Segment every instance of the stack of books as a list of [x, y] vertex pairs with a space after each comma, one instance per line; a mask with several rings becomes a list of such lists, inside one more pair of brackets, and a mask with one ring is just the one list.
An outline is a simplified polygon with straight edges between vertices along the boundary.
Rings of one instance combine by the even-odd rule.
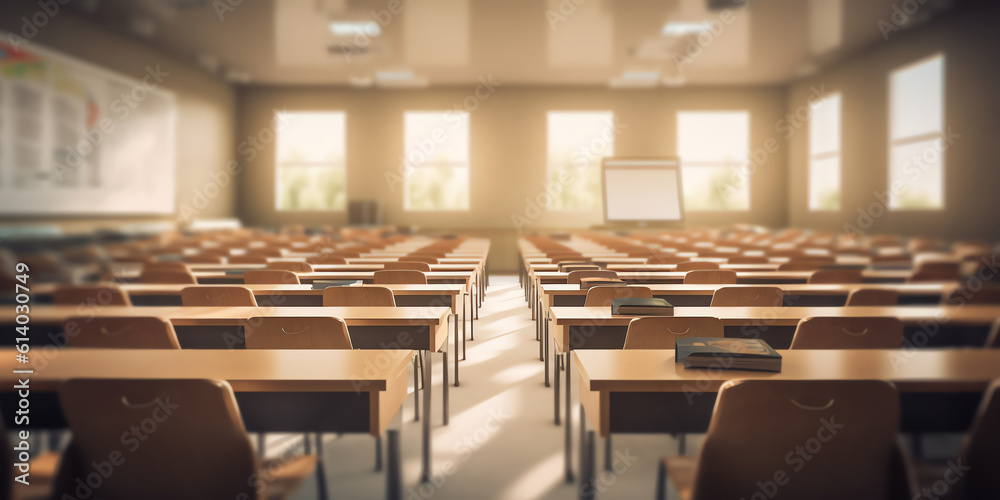
[[639, 315], [662, 316], [672, 316], [674, 312], [674, 308], [670, 303], [663, 299], [657, 298], [618, 298], [612, 300], [612, 315]]
[[591, 277], [584, 278], [581, 278], [580, 285], [580, 289], [586, 290], [594, 286], [626, 286], [625, 282], [617, 278]]
[[676, 339], [676, 362], [684, 364], [685, 368], [707, 368], [780, 372], [782, 357], [764, 341], [757, 339], [716, 338], [708, 337], [681, 337]]

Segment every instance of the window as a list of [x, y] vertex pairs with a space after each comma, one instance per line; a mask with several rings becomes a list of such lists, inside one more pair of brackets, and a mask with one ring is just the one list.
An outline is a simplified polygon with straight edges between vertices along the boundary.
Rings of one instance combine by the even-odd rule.
[[277, 181], [276, 206], [278, 210], [300, 210], [327, 211], [344, 210], [346, 206], [346, 114], [342, 112], [279, 112], [277, 118]]
[[749, 174], [748, 163], [749, 141], [749, 112], [742, 111], [724, 112], [678, 112], [678, 155], [682, 160], [683, 173], [682, 177], [685, 209], [689, 211], [728, 211], [749, 210]]
[[613, 111], [588, 111], [584, 112], [549, 112], [547, 119], [547, 175], [548, 209], [553, 210], [602, 210], [601, 159], [607, 156], [613, 156], [616, 131]]
[[890, 77], [890, 142], [889, 164], [890, 208], [900, 210], [943, 209], [943, 180], [945, 141], [943, 134], [944, 56], [938, 55], [896, 71]]
[[468, 210], [470, 206], [470, 180], [469, 113], [452, 111], [435, 112], [406, 112], [404, 116], [405, 135], [404, 150], [405, 169], [404, 184], [404, 210], [423, 210], [441, 211], [452, 210]]
[[841, 207], [841, 94], [834, 93], [810, 103], [811, 112], [809, 135], [809, 209], [813, 211], [839, 211]]

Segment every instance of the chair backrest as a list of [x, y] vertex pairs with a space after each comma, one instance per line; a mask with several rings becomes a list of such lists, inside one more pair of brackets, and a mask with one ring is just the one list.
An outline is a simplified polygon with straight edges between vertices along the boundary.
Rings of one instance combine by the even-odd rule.
[[988, 284], [984, 285], [980, 288], [974, 291], [969, 287], [958, 287], [944, 294], [942, 298], [942, 304], [959, 306], [964, 305], [993, 305], [1000, 304], [1000, 286]]
[[304, 262], [280, 261], [276, 262], [270, 262], [266, 265], [266, 269], [281, 270], [289, 271], [299, 273], [310, 273], [314, 271], [312, 266], [308, 263]]
[[729, 257], [727, 263], [730, 264], [767, 264], [769, 261], [767, 257], [763, 256], [735, 256]]
[[150, 262], [143, 265], [143, 271], [188, 271], [188, 267], [185, 262], [177, 261], [153, 261], [155, 262]]
[[729, 498], [765, 498], [764, 489], [782, 472], [784, 477], [782, 486], [774, 485], [780, 492], [780, 498], [805, 498], [823, 500], [845, 498], [888, 499], [908, 497], [893, 486], [906, 480], [893, 481], [893, 477], [901, 475], [894, 467], [893, 458], [898, 452], [897, 436], [900, 416], [898, 395], [893, 385], [883, 381], [818, 381], [745, 380], [726, 382], [720, 389], [704, 444], [698, 455], [692, 498], [698, 500]]
[[190, 263], [213, 264], [223, 264], [223, 256], [200, 253], [201, 254], [196, 254], [185, 256], [185, 262]]
[[908, 282], [945, 281], [954, 281], [959, 279], [960, 271], [960, 264], [955, 262], [925, 261], [918, 264], [915, 269], [913, 275], [909, 278]]
[[89, 285], [85, 286], [60, 286], [53, 293], [53, 300], [56, 305], [79, 305], [84, 304], [88, 305], [108, 306], [112, 305], [123, 306], [131, 305], [128, 295], [121, 289], [115, 286]]
[[858, 283], [862, 283], [862, 271], [851, 269], [821, 269], [812, 273], [808, 280], [808, 284], [837, 284]]
[[352, 345], [347, 326], [343, 319], [331, 317], [251, 317], [244, 328], [246, 349], [351, 349]]
[[394, 294], [391, 289], [385, 287], [375, 286], [336, 286], [326, 288], [323, 292], [323, 305], [333, 307], [360, 306], [395, 306]]
[[652, 292], [650, 288], [641, 286], [594, 286], [588, 290], [585, 301], [585, 306], [599, 306], [606, 307], [610, 306], [613, 299], [622, 298], [652, 298]]
[[894, 306], [898, 304], [899, 295], [898, 291], [890, 290], [863, 288], [852, 289], [848, 296], [846, 306]]
[[311, 256], [306, 258], [306, 262], [310, 264], [345, 265], [347, 264], [347, 259], [341, 256], [330, 253], [322, 253], [317, 255]]
[[299, 284], [300, 282], [296, 273], [284, 270], [265, 269], [261, 270], [256, 269], [252, 270], [246, 270], [243, 275], [244, 284]]
[[169, 322], [157, 317], [69, 317], [64, 325], [64, 330], [69, 348], [117, 348], [140, 349], [179, 349], [180, 345], [173, 327]]
[[997, 319], [993, 324], [987, 339], [985, 347], [989, 348], [1000, 349], [1000, 319]]
[[959, 458], [962, 465], [970, 468], [955, 486], [957, 491], [961, 493], [947, 498], [960, 498], [977, 499], [1000, 498], [1000, 482], [996, 477], [996, 471], [1000, 471], [1000, 379], [995, 379], [986, 390], [969, 433], [965, 436], [960, 451]]
[[829, 265], [828, 263], [818, 261], [804, 260], [799, 261], [791, 261], [783, 263], [778, 266], [778, 271], [814, 271], [819, 270], [823, 267]]
[[580, 284], [582, 278], [594, 277], [607, 278], [618, 278], [617, 273], [613, 271], [601, 270], [578, 270], [574, 271], [570, 271], [567, 276], [567, 284]]
[[236, 307], [246, 306], [257, 307], [257, 302], [251, 290], [245, 287], [235, 286], [195, 286], [182, 289], [181, 294], [182, 305], [186, 307], [195, 306]]
[[381, 270], [374, 272], [373, 279], [373, 284], [427, 284], [426, 276], [422, 271], [408, 270]]
[[[94, 494], [94, 498], [259, 498], [254, 482], [247, 480], [257, 473], [258, 463], [241, 418], [232, 388], [227, 382], [195, 379], [163, 380], [72, 379], [64, 383], [59, 391], [60, 405], [73, 435], [73, 442], [65, 454], [52, 498], [75, 497], [78, 480], [94, 472], [92, 464], [106, 464], [110, 469], [109, 457], [121, 457], [124, 452], [126, 461], [121, 471], [108, 471]], [[126, 437], [122, 432], [129, 429], [136, 429]]]
[[722, 322], [716, 317], [696, 317], [682, 316], [669, 317], [649, 316], [651, 317], [634, 318], [629, 322], [624, 345], [624, 349], [674, 349], [677, 337], [724, 337], [724, 328]]
[[398, 262], [389, 262], [385, 263], [383, 268], [386, 270], [409, 270], [425, 272], [431, 272], [430, 264], [422, 262], [396, 261]]
[[686, 262], [682, 262], [677, 264], [674, 270], [678, 272], [683, 272], [699, 270], [717, 270], [720, 268], [719, 264], [715, 262], [697, 261], [690, 261]]
[[768, 286], [749, 286], [745, 287], [723, 287], [716, 290], [713, 295], [711, 306], [716, 307], [780, 307], [784, 306], [784, 293], [782, 289], [778, 287]]
[[790, 346], [791, 349], [895, 349], [902, 347], [903, 333], [903, 324], [898, 318], [892, 317], [812, 317], [802, 319], [798, 324]]
[[686, 272], [683, 284], [737, 284], [737, 272], [730, 270], [697, 270]]
[[140, 274], [139, 281], [143, 283], [168, 284], [197, 284], [197, 281], [191, 272], [186, 270], [145, 270]]

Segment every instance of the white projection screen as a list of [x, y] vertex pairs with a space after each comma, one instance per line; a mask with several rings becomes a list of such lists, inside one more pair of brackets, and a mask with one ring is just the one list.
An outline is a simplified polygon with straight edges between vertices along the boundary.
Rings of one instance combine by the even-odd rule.
[[176, 108], [174, 94], [161, 89], [162, 81], [170, 78], [169, 74], [157, 73], [155, 65], [146, 68], [141, 80], [126, 77], [44, 48], [33, 42], [15, 47], [7, 42], [10, 38], [0, 31], [0, 215], [113, 215], [170, 214], [175, 211], [175, 124]]
[[613, 225], [646, 225], [669, 226], [681, 225], [684, 220], [681, 180], [680, 160], [675, 157], [649, 158], [622, 158], [608, 157], [602, 161], [602, 180], [604, 191], [604, 207], [605, 223]]

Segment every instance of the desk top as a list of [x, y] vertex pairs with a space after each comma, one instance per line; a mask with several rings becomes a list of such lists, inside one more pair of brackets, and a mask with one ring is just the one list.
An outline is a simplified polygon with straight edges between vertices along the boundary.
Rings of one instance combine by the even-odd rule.
[[[278, 294], [283, 295], [323, 295], [323, 289], [315, 289], [310, 285], [257, 284], [223, 285], [157, 284], [125, 284], [121, 285], [113, 284], [131, 295], [179, 295], [183, 289], [191, 287], [240, 286], [249, 289], [256, 295]], [[463, 290], [464, 286], [460, 284], [442, 284], [412, 285], [374, 285], [381, 287], [389, 288], [396, 295], [459, 295]], [[32, 287], [32, 292], [37, 295], [45, 295], [52, 294], [61, 285], [55, 284], [41, 284]]]
[[[967, 305], [962, 307], [952, 306], [895, 306], [889, 307], [873, 306], [827, 307], [675, 307], [674, 316], [707, 316], [720, 318], [726, 326], [739, 326], [751, 322], [775, 326], [795, 326], [803, 318], [821, 316], [867, 317], [897, 317], [905, 323], [913, 323], [921, 321], [933, 321], [938, 323], [991, 324], [1000, 316], [1000, 305]], [[559, 306], [550, 308], [550, 312], [557, 325], [584, 325], [627, 326], [630, 320], [641, 316], [612, 315], [609, 307], [584, 307]]]
[[65, 349], [48, 359], [41, 351], [29, 352], [36, 373], [28, 375], [11, 373], [16, 369], [29, 367], [15, 362], [15, 349], [0, 349], [0, 380], [9, 391], [17, 377], [30, 377], [32, 390], [53, 390], [63, 381], [74, 378], [211, 379], [227, 380], [237, 392], [287, 391], [310, 392], [384, 391], [389, 383], [408, 367], [412, 352], [408, 350], [143, 350], [121, 349]]
[[674, 350], [574, 350], [573, 355], [581, 377], [581, 388], [596, 391], [619, 391], [630, 392], [653, 391], [716, 391], [727, 380], [752, 379], [793, 380], [889, 380], [902, 392], [963, 392], [984, 390], [993, 379], [1000, 378], [1000, 350], [788, 350], [782, 351], [782, 373], [724, 370], [687, 369], [676, 363]]
[[[96, 307], [58, 306], [35, 306], [31, 308], [31, 322], [41, 324], [59, 324], [74, 316], [79, 317], [97, 316], [156, 317], [171, 321], [174, 326], [224, 326], [241, 325], [249, 318], [258, 316], [279, 317], [305, 317], [326, 316], [343, 318], [348, 326], [357, 326], [446, 325], [451, 311], [449, 307], [307, 307], [160, 307], [102, 306]], [[0, 324], [13, 324], [16, 318], [14, 311], [11, 307], [0, 310]]]
[[[765, 280], [807, 281], [813, 273], [812, 271], [737, 271], [737, 279]], [[626, 281], [659, 280], [674, 280], [682, 282], [687, 272], [659, 271], [645, 271], [643, 272], [617, 272], [618, 277]], [[886, 269], [866, 269], [861, 272], [864, 279], [881, 279], [904, 280], [912, 276], [912, 270]], [[534, 277], [554, 281], [564, 281], [569, 273], [562, 272], [536, 272]]]
[[[659, 292], [668, 292], [660, 295], [711, 295], [720, 288], [758, 286], [773, 286], [781, 289], [788, 295], [847, 295], [853, 290], [858, 288], [896, 291], [903, 295], [927, 295], [942, 294], [958, 285], [954, 282], [935, 282], [933, 283], [907, 283], [891, 284], [869, 283], [839, 284], [776, 284], [770, 285], [728, 284], [724, 285], [708, 284], [650, 284], [636, 285], [649, 288], [653, 291], [655, 296]], [[543, 294], [562, 295], [586, 295], [588, 290], [580, 289], [579, 285], [573, 284], [542, 284], [541, 289]]]

